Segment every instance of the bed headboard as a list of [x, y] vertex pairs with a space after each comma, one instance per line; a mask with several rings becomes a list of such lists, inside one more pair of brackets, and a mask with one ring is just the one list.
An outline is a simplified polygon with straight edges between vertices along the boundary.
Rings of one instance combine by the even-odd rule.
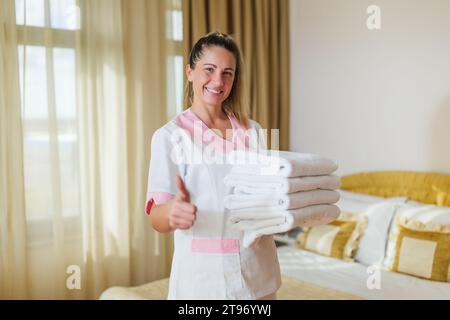
[[424, 203], [440, 205], [441, 206], [450, 206], [450, 174], [401, 171], [382, 171], [380, 172], [367, 172], [343, 176], [341, 181], [342, 183], [341, 189], [366, 194], [386, 197], [403, 196], [407, 196], [409, 199]]

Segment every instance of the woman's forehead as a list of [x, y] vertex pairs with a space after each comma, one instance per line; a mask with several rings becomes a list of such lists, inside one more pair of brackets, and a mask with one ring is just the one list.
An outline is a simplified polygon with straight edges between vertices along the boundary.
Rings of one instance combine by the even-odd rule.
[[231, 52], [224, 48], [216, 46], [212, 47], [205, 48], [202, 56], [200, 60], [199, 59], [199, 64], [203, 65], [210, 64], [216, 67], [222, 68], [224, 69], [229, 68], [236, 69], [236, 60], [234, 56]]

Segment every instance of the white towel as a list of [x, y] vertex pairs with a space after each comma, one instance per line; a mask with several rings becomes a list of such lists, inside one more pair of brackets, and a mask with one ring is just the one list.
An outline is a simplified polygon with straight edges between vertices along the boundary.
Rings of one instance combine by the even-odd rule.
[[280, 194], [292, 193], [300, 191], [306, 191], [316, 189], [321, 189], [334, 190], [340, 188], [340, 178], [335, 175], [328, 175], [304, 177], [285, 178], [285, 177], [242, 174], [236, 174], [230, 173], [224, 177], [224, 182], [227, 186], [235, 188], [235, 193], [260, 194], [271, 194], [275, 193]]
[[[266, 219], [252, 220], [241, 220], [234, 222], [236, 228], [242, 231], [251, 231], [270, 227], [282, 225], [282, 224], [286, 223], [286, 217], [282, 216], [277, 216], [279, 217]], [[235, 221], [231, 218], [231, 222]]]
[[340, 195], [339, 192], [332, 190], [325, 190], [315, 189], [317, 190], [304, 191], [287, 194], [244, 194], [240, 193], [227, 195], [224, 200], [224, 207], [231, 210], [237, 209], [268, 207], [268, 209], [295, 209], [318, 204], [329, 204], [336, 203], [339, 199]]
[[328, 175], [334, 172], [338, 168], [337, 161], [317, 155], [274, 150], [264, 150], [260, 152], [240, 150], [236, 150], [227, 154], [227, 162], [234, 165], [230, 173], [244, 174], [271, 175], [285, 177], [314, 176], [321, 175]]
[[230, 212], [230, 222], [234, 223], [234, 227], [244, 232], [243, 241], [243, 246], [247, 248], [258, 238], [263, 235], [270, 235], [285, 232], [297, 227], [308, 227], [330, 223], [338, 217], [340, 213], [340, 209], [334, 205], [314, 205], [312, 206], [291, 210], [286, 210], [272, 211], [268, 210], [264, 211], [238, 210], [234, 210]]

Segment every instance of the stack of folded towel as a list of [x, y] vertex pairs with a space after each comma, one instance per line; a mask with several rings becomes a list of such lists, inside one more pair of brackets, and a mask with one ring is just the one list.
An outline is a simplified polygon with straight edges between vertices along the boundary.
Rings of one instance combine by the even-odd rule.
[[233, 188], [233, 192], [225, 197], [224, 203], [225, 207], [230, 210], [230, 221], [236, 227], [244, 232], [243, 246], [248, 247], [261, 236], [285, 232], [297, 226], [305, 227], [328, 223], [336, 219], [340, 213], [339, 208], [333, 204], [339, 200], [339, 194], [336, 190], [340, 185], [340, 180], [338, 176], [332, 174], [338, 167], [336, 161], [316, 155], [281, 151], [266, 150], [262, 153], [241, 150], [231, 152], [228, 156], [228, 160], [233, 166], [230, 172], [223, 180], [226, 185]]

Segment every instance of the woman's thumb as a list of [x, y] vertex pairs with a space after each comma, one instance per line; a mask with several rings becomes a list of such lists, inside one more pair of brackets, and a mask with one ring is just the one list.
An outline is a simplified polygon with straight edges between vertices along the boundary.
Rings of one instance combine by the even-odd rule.
[[178, 195], [183, 201], [190, 202], [190, 196], [188, 191], [182, 179], [178, 174], [175, 178], [175, 181], [179, 191], [178, 194]]

